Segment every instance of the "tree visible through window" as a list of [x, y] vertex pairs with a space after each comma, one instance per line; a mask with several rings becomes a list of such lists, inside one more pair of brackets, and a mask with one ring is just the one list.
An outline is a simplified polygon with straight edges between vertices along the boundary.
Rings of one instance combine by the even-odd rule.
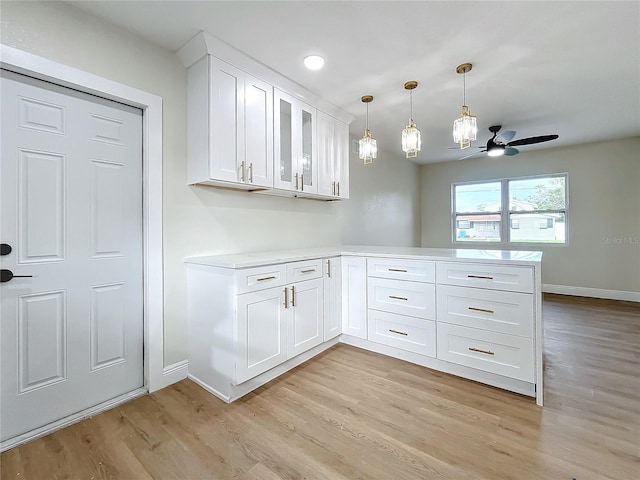
[[477, 183], [452, 184], [453, 208], [453, 226], [454, 242], [510, 242], [533, 243], [566, 243], [567, 184], [567, 174], [499, 180]]

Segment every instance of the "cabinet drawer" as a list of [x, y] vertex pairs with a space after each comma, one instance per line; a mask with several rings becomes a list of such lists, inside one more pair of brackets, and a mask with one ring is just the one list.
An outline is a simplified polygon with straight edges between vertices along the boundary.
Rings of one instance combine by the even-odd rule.
[[367, 262], [368, 276], [422, 282], [435, 283], [435, 262], [411, 260], [376, 258], [368, 258]]
[[426, 319], [435, 319], [435, 285], [433, 284], [369, 277], [367, 281], [368, 287], [368, 308]]
[[532, 339], [486, 331], [478, 329], [443, 323], [437, 323], [437, 355], [439, 359], [520, 380], [528, 382], [534, 382], [534, 352]]
[[322, 277], [323, 273], [322, 266], [322, 259], [317, 259], [305, 261], [286, 263], [286, 275], [287, 283], [291, 283], [301, 281], [313, 279]]
[[403, 350], [409, 351], [433, 357], [436, 355], [436, 329], [434, 321], [420, 319], [384, 312], [373, 310], [368, 310], [368, 339], [375, 342], [399, 348]]
[[479, 289], [444, 285], [437, 285], [437, 322], [443, 322], [525, 337], [532, 338], [534, 331], [534, 310], [532, 294]]
[[437, 265], [437, 283], [444, 284], [484, 288], [491, 289], [529, 293], [533, 293], [534, 287], [533, 268], [524, 266], [508, 266], [489, 264], [455, 263], [439, 262]]
[[275, 265], [260, 267], [238, 270], [237, 275], [238, 294], [261, 290], [285, 284], [285, 277], [286, 271], [284, 263], [279, 265]]

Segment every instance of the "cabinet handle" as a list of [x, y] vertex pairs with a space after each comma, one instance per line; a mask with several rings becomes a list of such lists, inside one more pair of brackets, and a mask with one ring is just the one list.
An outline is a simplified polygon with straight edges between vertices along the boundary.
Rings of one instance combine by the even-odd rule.
[[469, 275], [467, 275], [468, 278], [483, 279], [493, 280], [493, 277], [489, 276], [470, 275]]
[[389, 332], [405, 336], [409, 335], [408, 334], [408, 333], [392, 329], [389, 329]]
[[304, 175], [302, 174], [300, 175], [301, 179], [301, 191], [304, 191]]
[[487, 350], [484, 350], [473, 347], [468, 347], [468, 350], [472, 351], [489, 355], [495, 355], [495, 353], [491, 351]]
[[407, 273], [407, 270], [403, 269], [399, 269], [389, 268], [388, 271], [393, 272], [398, 272]]
[[408, 300], [408, 298], [395, 296], [390, 295], [389, 298], [394, 299], [406, 301]]
[[337, 196], [340, 196], [340, 182], [337, 182]]
[[314, 269], [316, 268], [312, 269], [302, 270], [301, 273], [309, 273], [317, 271]]
[[493, 310], [480, 308], [476, 307], [468, 307], [468, 310], [476, 311], [480, 312], [491, 313], [491, 314], [495, 313]]
[[336, 182], [332, 182], [332, 195], [335, 196], [336, 194]]
[[243, 183], [245, 180], [245, 161], [241, 162], [240, 170], [241, 180]]
[[288, 307], [288, 288], [285, 287], [284, 290], [284, 306], [286, 310]]
[[252, 183], [253, 183], [253, 164], [254, 163], [250, 162], [249, 167], [249, 182]]
[[291, 306], [294, 307], [295, 307], [295, 286], [292, 286], [291, 289]]
[[298, 190], [299, 188], [298, 179], [298, 175], [296, 172], [295, 177], [295, 189]]
[[330, 259], [327, 259], [327, 277], [331, 278], [331, 268]]
[[265, 277], [259, 278], [257, 280], [258, 282], [263, 281], [274, 279], [277, 277], [275, 276], [267, 276], [269, 277]]

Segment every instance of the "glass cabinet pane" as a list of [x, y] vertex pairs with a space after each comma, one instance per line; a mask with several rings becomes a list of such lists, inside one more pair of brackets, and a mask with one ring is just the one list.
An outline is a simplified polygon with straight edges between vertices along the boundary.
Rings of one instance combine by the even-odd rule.
[[313, 117], [311, 113], [303, 110], [302, 115], [302, 173], [304, 177], [303, 183], [306, 185], [312, 186], [314, 181], [312, 174], [312, 168], [314, 159], [312, 157], [312, 149]]
[[288, 102], [280, 98], [280, 106], [279, 110], [280, 114], [280, 176], [281, 181], [292, 182], [292, 177], [293, 156], [292, 147], [292, 105]]

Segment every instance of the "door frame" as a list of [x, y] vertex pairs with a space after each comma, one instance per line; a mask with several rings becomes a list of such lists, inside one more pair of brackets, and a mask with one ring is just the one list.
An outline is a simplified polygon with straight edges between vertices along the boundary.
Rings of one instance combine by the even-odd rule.
[[143, 113], [142, 142], [143, 184], [143, 305], [144, 343], [144, 386], [151, 393], [186, 377], [186, 369], [171, 367], [164, 369], [163, 294], [162, 190], [162, 97], [8, 46], [0, 43], [0, 67], [4, 69], [135, 107], [140, 108]]

